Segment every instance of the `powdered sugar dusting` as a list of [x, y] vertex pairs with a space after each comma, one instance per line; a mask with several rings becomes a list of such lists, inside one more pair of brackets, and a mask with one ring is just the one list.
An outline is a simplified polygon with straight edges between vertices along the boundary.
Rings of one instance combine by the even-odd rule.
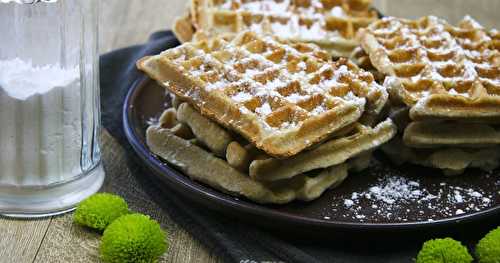
[[252, 99], [252, 98], [251, 94], [245, 92], [242, 92], [238, 93], [236, 95], [232, 96], [232, 99], [236, 101], [237, 102], [242, 102], [247, 101], [251, 99]]
[[287, 100], [293, 103], [297, 103], [298, 102], [306, 99], [310, 97], [309, 95], [301, 95], [298, 93], [293, 93], [286, 97]]
[[[319, 42], [334, 41], [339, 38], [344, 38], [336, 28], [327, 27], [327, 21], [329, 18], [348, 19], [349, 15], [347, 11], [349, 7], [344, 5], [324, 6], [322, 1], [318, 0], [314, 0], [308, 1], [308, 5], [298, 4], [294, 1], [288, 0], [278, 1], [272, 0], [254, 1], [232, 0], [223, 1], [223, 2], [216, 7], [225, 10], [232, 10], [236, 12], [244, 12], [260, 18], [261, 19], [253, 19], [248, 26], [252, 31], [260, 33], [268, 33], [286, 39], [293, 39], [299, 41], [315, 41]], [[375, 19], [372, 13], [366, 10], [366, 16]]]
[[146, 124], [150, 126], [153, 126], [158, 124], [159, 122], [159, 118], [157, 117], [150, 117], [150, 118], [146, 120]]
[[[229, 98], [231, 106], [236, 106], [241, 113], [252, 116], [266, 132], [286, 131], [304, 124], [309, 118], [335, 111], [339, 108], [350, 107], [362, 109], [365, 103], [365, 97], [381, 88], [372, 78], [366, 78], [364, 71], [345, 61], [334, 62], [325, 58], [326, 54], [313, 45], [284, 44], [271, 36], [261, 36], [248, 32], [243, 32], [242, 37], [238, 37], [231, 41], [220, 40], [220, 44], [214, 50], [204, 47], [199, 43], [188, 43], [165, 52], [162, 56], [167, 56], [175, 66], [183, 68], [182, 73], [192, 79], [195, 87], [186, 88], [182, 95], [192, 97], [194, 102], [203, 106], [204, 100], [213, 95]], [[356, 89], [345, 83], [357, 83], [361, 87]], [[272, 115], [273, 110], [278, 114]]]
[[334, 7], [333, 7], [330, 12], [332, 16], [339, 17], [345, 17], [346, 15], [345, 11], [340, 7], [338, 6]]
[[[489, 180], [499, 188], [496, 194], [483, 189], [479, 186], [462, 184], [460, 180], [449, 183], [450, 178], [442, 176], [442, 182], [430, 184], [424, 183], [425, 177], [408, 177], [405, 172], [398, 171], [376, 162], [370, 173], [377, 174], [378, 179], [373, 181], [368, 185], [357, 191], [346, 194], [326, 211], [326, 215], [334, 219], [339, 220], [333, 216], [341, 213], [340, 217], [359, 222], [398, 222], [421, 221], [432, 221], [444, 218], [464, 215], [489, 208], [498, 204], [500, 197], [500, 175], [487, 174], [479, 175], [475, 174], [470, 176], [479, 176], [478, 180]], [[351, 178], [351, 180], [367, 180], [364, 178]]]
[[[493, 41], [491, 35], [476, 21], [469, 16], [465, 16], [458, 26], [454, 26], [439, 18], [433, 16], [429, 16], [418, 20], [418, 24], [428, 19], [427, 27], [413, 28], [414, 24], [402, 19], [391, 17], [384, 18], [379, 22], [373, 23], [369, 28], [382, 45], [387, 55], [387, 67], [398, 68], [405, 68], [409, 65], [421, 64], [426, 66], [421, 70], [415, 70], [409, 80], [414, 83], [424, 79], [430, 79], [441, 83], [443, 87], [457, 86], [462, 89], [448, 89], [448, 95], [456, 97], [464, 97], [470, 99], [479, 95], [475, 94], [476, 85], [465, 85], [461, 83], [482, 83], [495, 86], [500, 85], [500, 79], [497, 74], [484, 74], [484, 72], [495, 71], [496, 65], [491, 59], [496, 51], [494, 45], [488, 44]], [[418, 92], [414, 90], [407, 90], [418, 99], [425, 99], [437, 92], [437, 89], [428, 89], [428, 93]], [[400, 61], [393, 61], [392, 56], [398, 56], [402, 51], [409, 55], [408, 60]], [[388, 39], [392, 39], [396, 35], [402, 39], [397, 45], [385, 45]], [[459, 36], [465, 30], [474, 29], [474, 38]], [[486, 96], [498, 96], [495, 92], [486, 91]]]
[[218, 89], [222, 89], [223, 88], [227, 85], [228, 85], [228, 82], [224, 80], [219, 80], [219, 81], [212, 83], [208, 84], [206, 87], [207, 91]]
[[266, 116], [272, 113], [272, 110], [269, 104], [269, 103], [265, 102], [267, 103], [265, 103], [259, 107], [255, 109], [255, 112], [263, 116]]

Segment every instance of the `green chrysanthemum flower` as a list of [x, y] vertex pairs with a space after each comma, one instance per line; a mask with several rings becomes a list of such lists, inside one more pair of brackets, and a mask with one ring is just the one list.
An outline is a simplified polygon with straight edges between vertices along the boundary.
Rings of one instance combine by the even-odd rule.
[[121, 217], [114, 221], [104, 232], [101, 243], [100, 250], [101, 257], [105, 262], [112, 263], [116, 262], [125, 263], [132, 262], [145, 263], [156, 262], [159, 257], [166, 251], [168, 245], [166, 241], [165, 233], [161, 229], [159, 224], [147, 216], [140, 214], [130, 214]]
[[82, 201], [78, 206], [74, 215], [74, 221], [78, 224], [82, 225], [102, 231], [118, 217], [128, 214], [128, 206], [124, 199], [115, 195], [107, 193], [97, 193]]
[[487, 235], [480, 240], [476, 247], [476, 252], [477, 258], [479, 263], [500, 263], [500, 226], [494, 230], [490, 231]]
[[469, 263], [473, 261], [472, 257], [469, 253], [466, 247], [459, 242], [453, 239], [449, 238], [445, 238], [443, 239], [437, 239], [426, 241], [417, 256], [416, 263]]

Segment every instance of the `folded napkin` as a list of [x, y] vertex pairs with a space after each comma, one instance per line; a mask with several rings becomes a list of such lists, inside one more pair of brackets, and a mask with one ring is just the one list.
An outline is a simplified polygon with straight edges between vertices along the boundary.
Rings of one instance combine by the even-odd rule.
[[125, 96], [132, 83], [143, 75], [136, 70], [135, 63], [141, 57], [158, 53], [179, 43], [170, 31], [154, 33], [146, 44], [129, 47], [103, 55], [100, 62], [102, 119], [103, 125], [118, 141], [130, 155], [129, 165], [140, 185], [151, 198], [178, 224], [227, 262], [240, 262], [244, 263], [261, 262], [378, 262], [388, 263], [412, 262], [421, 246], [419, 242], [406, 244], [402, 248], [400, 242], [389, 243], [379, 242], [368, 244], [344, 243], [342, 234], [332, 238], [332, 241], [320, 241], [312, 239], [283, 239], [269, 232], [209, 210], [182, 199], [174, 194], [159, 187], [160, 183], [155, 181], [154, 176], [147, 176], [150, 171], [143, 169], [124, 135], [122, 119], [122, 108]]

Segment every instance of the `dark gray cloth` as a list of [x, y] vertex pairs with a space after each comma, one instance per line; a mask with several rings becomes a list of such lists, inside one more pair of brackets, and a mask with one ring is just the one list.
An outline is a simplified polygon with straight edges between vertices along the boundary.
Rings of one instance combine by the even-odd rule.
[[147, 44], [130, 47], [103, 55], [100, 62], [102, 118], [104, 127], [123, 145], [130, 154], [128, 164], [137, 180], [154, 201], [160, 205], [171, 218], [226, 261], [231, 262], [341, 262], [412, 262], [420, 246], [419, 242], [404, 244], [405, 242], [396, 240], [394, 243], [376, 242], [362, 246], [356, 242], [344, 242], [342, 235], [331, 239], [334, 241], [296, 240], [286, 240], [254, 226], [243, 223], [223, 215], [189, 203], [174, 194], [159, 187], [160, 182], [156, 182], [153, 176], [146, 176], [150, 172], [142, 167], [134, 156], [132, 150], [125, 137], [122, 124], [122, 106], [127, 92], [134, 81], [141, 77], [141, 73], [136, 70], [135, 63], [141, 57], [158, 53], [168, 48], [179, 44], [171, 32], [156, 32], [151, 38]]

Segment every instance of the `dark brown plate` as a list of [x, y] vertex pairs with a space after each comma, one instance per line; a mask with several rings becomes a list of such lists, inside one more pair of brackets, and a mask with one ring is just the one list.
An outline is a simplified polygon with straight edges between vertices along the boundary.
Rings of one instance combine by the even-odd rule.
[[[500, 213], [500, 170], [488, 173], [473, 169], [467, 170], [465, 174], [454, 177], [445, 177], [437, 170], [408, 165], [397, 167], [388, 162], [381, 153], [377, 153], [374, 166], [360, 173], [351, 174], [345, 182], [338, 188], [328, 191], [318, 199], [308, 203], [296, 202], [280, 206], [256, 204], [243, 198], [236, 198], [213, 189], [190, 179], [150, 152], [145, 143], [145, 129], [150, 121], [156, 119], [170, 102], [164, 91], [149, 79], [145, 77], [136, 82], [130, 90], [124, 105], [124, 126], [127, 138], [141, 159], [165, 185], [170, 190], [177, 191], [180, 195], [206, 207], [255, 223], [288, 229], [319, 232], [326, 234], [336, 231], [367, 231], [401, 233], [406, 231], [427, 230], [431, 231], [458, 223], [468, 223], [489, 218], [497, 218]], [[391, 198], [399, 193], [403, 198], [395, 198], [391, 205]], [[391, 182], [405, 181], [407, 184], [389, 184]], [[373, 186], [379, 186], [380, 194], [376, 195], [377, 189]], [[353, 193], [358, 193], [358, 198], [353, 198]], [[388, 189], [390, 185], [397, 189]], [[348, 200], [353, 200], [352, 206]]]

